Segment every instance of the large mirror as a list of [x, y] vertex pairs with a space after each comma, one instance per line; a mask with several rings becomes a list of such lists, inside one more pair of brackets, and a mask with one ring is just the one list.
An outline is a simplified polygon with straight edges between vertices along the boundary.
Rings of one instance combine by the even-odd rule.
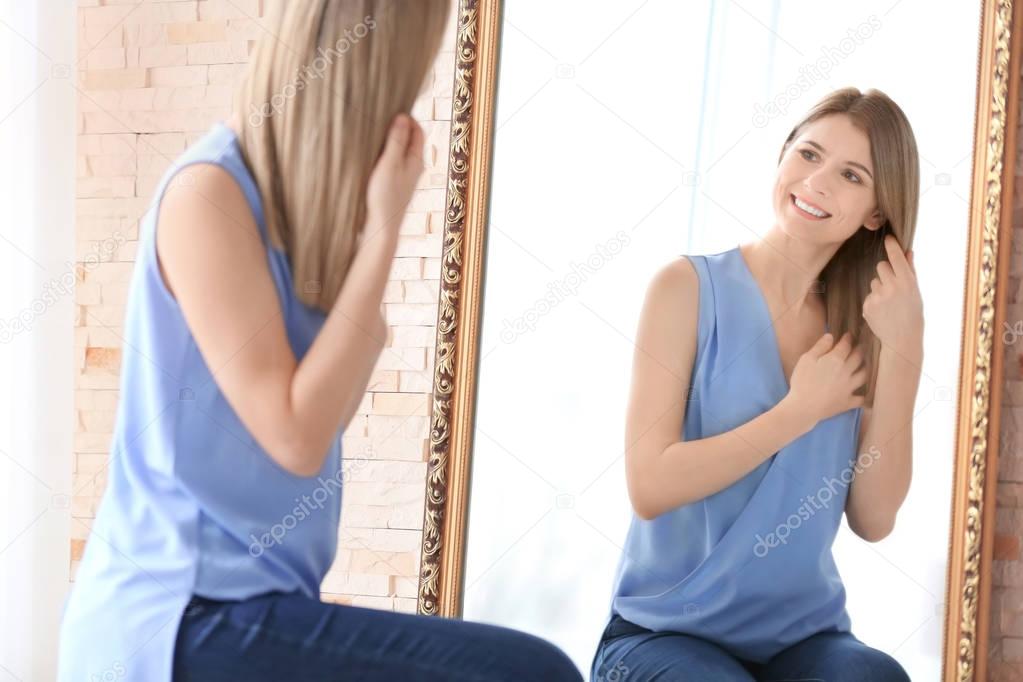
[[[946, 2], [939, 12], [926, 0], [867, 0], [858, 4], [799, 1], [682, 3], [638, 1], [626, 3], [462, 3], [434, 410], [419, 610], [519, 628], [555, 642], [588, 677], [625, 563], [667, 572], [664, 595], [687, 579], [666, 569], [687, 543], [718, 543], [735, 514], [702, 532], [648, 533], [629, 499], [626, 467], [628, 413], [642, 306], [655, 273], [682, 256], [710, 256], [700, 285], [737, 272], [749, 286], [698, 299], [749, 317], [730, 329], [759, 330], [745, 342], [754, 350], [745, 382], [721, 382], [740, 404], [778, 376], [779, 350], [772, 320], [789, 320], [759, 295], [764, 274], [743, 255], [778, 247], [766, 239], [790, 228], [809, 230], [813, 218], [777, 201], [785, 176], [778, 156], [792, 128], [819, 102], [842, 87], [882, 91], [905, 113], [918, 149], [919, 183], [912, 262], [926, 320], [918, 384], [905, 428], [912, 436], [912, 479], [893, 529], [868, 540], [850, 527], [848, 508], [820, 515], [835, 519], [834, 543], [807, 584], [829, 579], [858, 639], [895, 659], [913, 680], [970, 679], [982, 668], [987, 592], [982, 569], [991, 549], [981, 545], [986, 454], [975, 429], [988, 427], [990, 361], [996, 341], [990, 328], [1002, 187], [983, 181], [1001, 170], [1009, 11], [997, 2]], [[807, 174], [805, 187], [824, 203], [845, 190], [827, 183], [871, 181], [879, 160], [840, 127], [823, 132], [862, 163], [864, 173]], [[724, 592], [768, 583], [776, 565], [745, 562], [719, 569]], [[801, 535], [788, 510], [777, 512], [786, 538], [748, 541], [751, 560], [758, 542], [827, 542], [826, 521]], [[857, 434], [863, 421], [855, 409], [844, 413], [804, 456], [820, 455], [825, 440]], [[816, 467], [787, 473], [809, 496], [823, 487]], [[773, 457], [738, 484], [752, 487], [782, 459]], [[801, 155], [808, 168], [825, 168], [826, 153]], [[731, 339], [718, 339], [716, 349], [735, 354]]]

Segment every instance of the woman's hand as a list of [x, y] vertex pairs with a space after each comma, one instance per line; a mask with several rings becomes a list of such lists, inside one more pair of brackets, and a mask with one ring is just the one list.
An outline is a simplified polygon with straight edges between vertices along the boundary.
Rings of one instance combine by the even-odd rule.
[[383, 150], [372, 171], [367, 188], [367, 234], [362, 235], [364, 240], [373, 238], [379, 231], [396, 241], [399, 227], [403, 221], [405, 211], [424, 168], [423, 154], [424, 136], [421, 126], [410, 116], [404, 113], [396, 115], [390, 126]]
[[871, 292], [863, 302], [863, 316], [872, 331], [882, 344], [904, 354], [923, 347], [923, 305], [912, 260], [912, 251], [904, 254], [895, 237], [889, 234], [884, 241], [889, 260], [878, 263], [877, 268], [878, 276], [871, 281]]
[[800, 357], [793, 371], [790, 389], [786, 398], [800, 414], [810, 417], [812, 424], [847, 410], [864, 405], [864, 397], [853, 393], [867, 381], [867, 370], [862, 367], [863, 357], [860, 349], [852, 349], [851, 334], [847, 332], [836, 344], [831, 333], [825, 333], [812, 348]]

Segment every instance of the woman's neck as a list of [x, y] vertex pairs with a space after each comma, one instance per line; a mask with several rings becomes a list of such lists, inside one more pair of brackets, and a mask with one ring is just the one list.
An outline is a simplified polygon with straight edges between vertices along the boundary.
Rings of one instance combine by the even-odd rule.
[[769, 242], [765, 239], [741, 244], [740, 250], [766, 297], [777, 303], [780, 308], [794, 311], [797, 315], [804, 310], [816, 309], [823, 305], [824, 297], [823, 283], [819, 275], [833, 254], [823, 251], [819, 247], [806, 245], [787, 238], [779, 242]]

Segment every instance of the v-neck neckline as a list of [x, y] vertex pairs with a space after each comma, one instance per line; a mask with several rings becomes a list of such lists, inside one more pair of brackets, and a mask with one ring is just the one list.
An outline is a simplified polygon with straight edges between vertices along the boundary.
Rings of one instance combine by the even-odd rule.
[[[742, 252], [740, 246], [736, 246], [734, 250], [737, 258], [741, 265], [741, 269], [745, 272], [748, 281], [755, 293], [755, 297], [759, 300], [764, 317], [767, 321], [771, 339], [776, 378], [785, 392], [781, 396], [787, 395], [791, 388], [789, 379], [786, 375], [783, 361], [780, 350], [780, 343], [778, 339], [775, 322], [771, 315], [770, 307], [760, 285], [757, 281]], [[825, 324], [826, 332], [830, 329], [826, 319]]]

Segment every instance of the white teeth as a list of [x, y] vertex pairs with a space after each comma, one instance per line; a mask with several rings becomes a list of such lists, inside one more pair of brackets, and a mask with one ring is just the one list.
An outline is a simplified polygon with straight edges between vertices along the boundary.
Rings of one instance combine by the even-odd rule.
[[796, 205], [803, 210], [811, 214], [822, 218], [830, 215], [825, 212], [819, 210], [801, 201], [797, 196], [793, 195]]

